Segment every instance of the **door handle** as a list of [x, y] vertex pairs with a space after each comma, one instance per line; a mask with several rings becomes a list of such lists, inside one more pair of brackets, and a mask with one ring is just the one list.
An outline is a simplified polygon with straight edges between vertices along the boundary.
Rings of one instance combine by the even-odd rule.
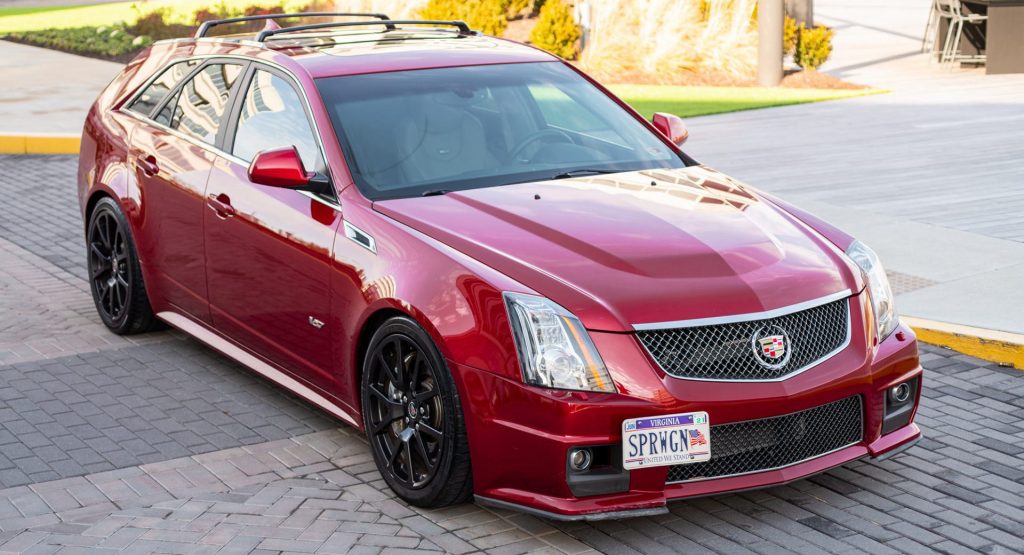
[[230, 198], [224, 193], [217, 195], [210, 194], [207, 199], [208, 206], [221, 218], [226, 218], [234, 216], [236, 212], [234, 207], [231, 204]]
[[156, 158], [150, 154], [144, 157], [140, 157], [137, 161], [137, 165], [145, 176], [152, 177], [159, 173], [159, 167]]

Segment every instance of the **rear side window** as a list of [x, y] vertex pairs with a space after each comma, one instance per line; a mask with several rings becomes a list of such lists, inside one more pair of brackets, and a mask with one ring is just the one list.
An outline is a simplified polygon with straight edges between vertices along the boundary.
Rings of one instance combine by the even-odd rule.
[[198, 65], [199, 60], [189, 60], [176, 63], [167, 68], [128, 106], [129, 110], [147, 117], [151, 115], [153, 111], [164, 99], [172, 89]]
[[246, 161], [251, 161], [257, 153], [269, 149], [295, 145], [307, 170], [320, 170], [322, 165], [318, 148], [303, 105], [294, 88], [285, 80], [267, 71], [257, 70], [243, 100], [232, 150], [234, 155]]
[[207, 143], [214, 144], [230, 95], [230, 91], [242, 71], [242, 65], [215, 63], [204, 67], [177, 92], [177, 98], [172, 98], [158, 116], [157, 121], [190, 136]]

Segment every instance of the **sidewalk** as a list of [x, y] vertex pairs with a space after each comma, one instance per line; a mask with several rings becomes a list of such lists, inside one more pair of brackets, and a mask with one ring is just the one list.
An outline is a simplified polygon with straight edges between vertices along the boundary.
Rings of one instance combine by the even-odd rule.
[[893, 90], [890, 94], [692, 119], [688, 123], [692, 135], [685, 148], [699, 160], [782, 197], [854, 234], [880, 253], [897, 293], [897, 306], [902, 315], [1024, 334], [1024, 111], [1024, 75], [985, 76], [982, 70], [942, 69], [918, 52], [929, 2], [925, 0], [821, 0], [815, 6], [817, 21], [835, 28], [834, 57], [823, 69], [844, 79]]
[[99, 93], [114, 77], [122, 66], [118, 64], [0, 40], [0, 80], [4, 84], [0, 89], [0, 135], [35, 134], [80, 136], [86, 114]]

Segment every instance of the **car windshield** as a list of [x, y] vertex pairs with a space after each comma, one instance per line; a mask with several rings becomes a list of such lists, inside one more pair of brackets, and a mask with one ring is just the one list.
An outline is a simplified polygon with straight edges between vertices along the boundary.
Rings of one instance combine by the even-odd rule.
[[404, 71], [317, 79], [317, 85], [326, 104], [358, 187], [371, 199], [380, 200], [563, 177], [658, 168], [678, 168], [686, 165], [683, 158], [599, 89], [560, 62], [535, 62]]

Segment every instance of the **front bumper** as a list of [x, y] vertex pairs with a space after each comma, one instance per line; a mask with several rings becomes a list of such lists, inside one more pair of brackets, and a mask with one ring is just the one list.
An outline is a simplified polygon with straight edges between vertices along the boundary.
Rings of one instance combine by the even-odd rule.
[[[865, 331], [863, 313], [854, 309], [854, 332], [849, 346], [834, 357], [805, 372], [779, 382], [715, 382], [675, 379], [657, 370], [632, 334], [591, 333], [620, 391], [616, 394], [559, 391], [534, 387], [468, 366], [452, 364], [463, 401], [472, 458], [475, 489], [479, 502], [527, 511], [551, 518], [576, 519], [618, 518], [663, 512], [669, 500], [774, 486], [800, 479], [864, 457], [880, 457], [915, 442], [922, 434], [913, 421], [887, 434], [881, 434], [886, 392], [891, 386], [922, 375], [914, 333], [904, 325], [878, 346], [869, 346], [871, 334]], [[576, 496], [567, 482], [566, 456], [572, 447], [620, 444], [623, 419], [706, 410], [712, 425], [761, 419], [805, 410], [857, 395], [863, 400], [863, 433], [861, 442], [789, 466], [739, 475], [677, 483], [667, 483], [669, 466], [628, 471], [628, 490], [612, 494]], [[920, 386], [915, 393], [914, 412], [920, 395]], [[854, 296], [851, 308], [860, 304]], [[712, 457], [715, 443], [712, 430]]]

